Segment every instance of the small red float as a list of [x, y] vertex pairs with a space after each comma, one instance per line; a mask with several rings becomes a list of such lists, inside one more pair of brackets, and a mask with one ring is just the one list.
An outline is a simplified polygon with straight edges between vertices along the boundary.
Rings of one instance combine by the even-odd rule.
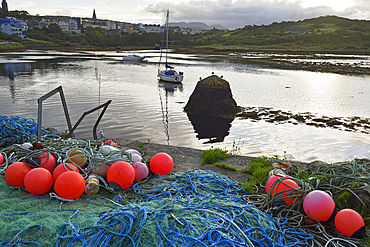
[[50, 190], [53, 184], [53, 178], [50, 172], [46, 169], [42, 167], [38, 167], [31, 170], [27, 173], [24, 179], [24, 184], [27, 191], [32, 194], [36, 195], [40, 195], [44, 194]]
[[0, 152], [0, 164], [1, 166], [4, 162], [4, 157]]
[[54, 189], [58, 196], [65, 199], [74, 200], [80, 197], [83, 193], [85, 189], [85, 181], [82, 175], [81, 174], [74, 171], [67, 171], [60, 174], [60, 175], [57, 179], [54, 186]]
[[26, 163], [22, 162], [15, 162], [8, 167], [5, 172], [5, 179], [8, 184], [15, 187], [24, 187], [24, 179], [26, 175], [31, 169]]
[[154, 174], [165, 175], [171, 172], [173, 168], [174, 163], [172, 158], [171, 157], [171, 156], [166, 153], [156, 153], [150, 160], [150, 169]]
[[117, 147], [117, 144], [111, 140], [107, 140], [103, 141], [103, 144], [110, 145], [116, 147]]
[[53, 172], [53, 177], [54, 183], [58, 177], [63, 173], [67, 171], [74, 171], [79, 172], [78, 168], [74, 165], [70, 163], [64, 163], [66, 164], [61, 164], [56, 167]]
[[35, 167], [40, 167], [40, 166], [50, 171], [51, 173], [55, 168], [57, 163], [55, 158], [51, 153], [47, 152], [41, 152], [43, 153], [38, 153], [34, 154], [27, 160], [26, 161], [30, 166]]
[[135, 179], [135, 171], [132, 165], [129, 163], [125, 161], [118, 161], [113, 164], [112, 164], [108, 170], [107, 175], [107, 180], [109, 184], [109, 186], [118, 191], [123, 190], [131, 186]]
[[365, 227], [364, 219], [362, 217], [357, 211], [350, 209], [344, 209], [339, 211], [335, 217], [334, 222], [336, 229], [345, 236], [348, 237], [363, 238], [366, 232]]
[[[298, 192], [294, 192], [294, 190], [298, 189], [299, 185], [293, 180], [292, 179], [283, 177], [284, 176], [272, 175], [268, 180], [265, 187], [266, 191], [271, 197], [274, 196], [279, 193], [285, 193], [281, 195], [281, 199], [283, 200], [284, 204], [288, 205], [292, 204], [295, 200], [300, 198], [300, 196], [296, 196], [301, 193]], [[280, 181], [276, 180], [280, 179]]]

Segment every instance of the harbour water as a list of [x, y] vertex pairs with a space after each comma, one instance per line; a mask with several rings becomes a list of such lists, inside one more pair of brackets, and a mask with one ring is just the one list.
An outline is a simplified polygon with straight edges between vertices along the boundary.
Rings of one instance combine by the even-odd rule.
[[[353, 76], [292, 70], [275, 69], [250, 63], [250, 57], [240, 56], [189, 55], [169, 53], [169, 63], [184, 73], [183, 84], [171, 84], [160, 82], [156, 78], [160, 51], [143, 50], [134, 52], [146, 56], [147, 61], [142, 63], [130, 62], [123, 62], [121, 57], [130, 53], [100, 52], [29, 51], [14, 53], [3, 53], [0, 59], [0, 115], [10, 116], [14, 115], [37, 120], [37, 99], [56, 88], [62, 86], [73, 126], [83, 113], [107, 101], [112, 100], [98, 128], [109, 138], [119, 138], [173, 145], [203, 149], [217, 147], [232, 150], [233, 146], [237, 146], [237, 154], [253, 156], [283, 156], [286, 152], [286, 158], [309, 162], [315, 160], [330, 162], [349, 160], [356, 158], [370, 158], [370, 135], [327, 128], [319, 128], [305, 125], [277, 124], [260, 121], [256, 122], [235, 118], [232, 122], [221, 123], [211, 120], [206, 124], [189, 118], [183, 109], [200, 78], [205, 78], [213, 73], [220, 76], [229, 82], [233, 96], [238, 105], [244, 107], [270, 107], [276, 110], [290, 111], [294, 113], [310, 112], [319, 116], [344, 117], [356, 116], [366, 118], [370, 118], [370, 76]], [[55, 128], [60, 131], [66, 131], [67, 127], [59, 95], [55, 95], [43, 102], [43, 113], [42, 126]], [[77, 138], [93, 139], [92, 129], [98, 116], [98, 111], [85, 118], [75, 132]], [[346, 57], [332, 56], [332, 62], [341, 63], [353, 63], [358, 62], [365, 66], [370, 65], [370, 56]], [[319, 59], [327, 61], [330, 57], [325, 56]]]

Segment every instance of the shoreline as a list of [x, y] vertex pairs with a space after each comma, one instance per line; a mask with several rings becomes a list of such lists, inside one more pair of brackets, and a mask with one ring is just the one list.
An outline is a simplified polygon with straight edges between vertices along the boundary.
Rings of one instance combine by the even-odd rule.
[[[355, 51], [351, 52], [347, 51], [326, 51], [297, 51], [287, 50], [275, 51], [252, 49], [235, 49], [225, 48], [225, 49], [189, 47], [178, 47], [172, 49], [181, 54], [215, 55], [221, 55], [244, 59], [246, 64], [259, 64], [259, 65], [277, 69], [310, 71], [313, 72], [332, 73], [344, 75], [363, 75], [365, 76], [370, 74], [370, 67], [364, 67], [359, 64], [354, 65], [343, 63], [334, 64], [327, 62], [292, 61], [289, 59], [278, 59], [273, 57], [269, 58], [258, 58], [254, 57], [250, 58], [242, 57], [248, 54], [258, 53], [261, 54], [274, 55], [285, 54], [295, 56], [307, 56], [311, 57], [317, 54], [351, 55], [370, 55], [370, 52], [361, 52]], [[94, 51], [98, 52], [111, 51], [118, 51], [153, 50], [153, 47], [141, 46], [126, 46], [119, 49], [116, 47], [56, 47], [43, 47], [36, 46], [32, 47], [23, 47], [4, 49], [0, 49], [0, 52], [22, 52], [28, 50], [54, 50], [70, 52], [73, 51]]]

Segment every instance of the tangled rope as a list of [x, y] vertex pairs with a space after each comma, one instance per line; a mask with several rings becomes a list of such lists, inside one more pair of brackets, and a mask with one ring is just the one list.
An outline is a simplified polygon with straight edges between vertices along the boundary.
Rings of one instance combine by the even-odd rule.
[[[27, 142], [32, 142], [36, 141], [37, 137], [37, 123], [32, 119], [28, 119], [17, 116], [11, 116], [9, 117], [0, 115], [0, 147], [5, 147], [16, 143], [21, 144]], [[51, 132], [44, 129], [46, 128], [41, 127], [42, 134], [48, 134]]]
[[[133, 191], [140, 196], [136, 201], [129, 203], [116, 196], [115, 200], [105, 200], [105, 204], [110, 202], [118, 209], [98, 213], [99, 218], [94, 225], [84, 228], [80, 228], [71, 221], [59, 229], [60, 237], [58, 243], [61, 246], [103, 246], [107, 245], [112, 246], [305, 246], [313, 244], [313, 236], [298, 229], [289, 227], [286, 219], [273, 218], [259, 210], [254, 206], [250, 205], [239, 196], [242, 192], [240, 184], [225, 176], [209, 171], [190, 171], [180, 173], [154, 177], [147, 182], [133, 186]], [[88, 202], [93, 203], [92, 197]], [[101, 201], [103, 198], [94, 198]]]

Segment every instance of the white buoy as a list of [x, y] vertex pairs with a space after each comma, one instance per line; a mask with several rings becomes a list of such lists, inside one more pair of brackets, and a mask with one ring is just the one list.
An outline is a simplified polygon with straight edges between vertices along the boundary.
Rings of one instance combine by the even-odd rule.
[[101, 152], [104, 153], [109, 154], [111, 152], [121, 152], [121, 150], [115, 147], [108, 145], [102, 145], [100, 149]]
[[132, 153], [131, 155], [131, 159], [134, 163], [139, 162], [143, 161], [142, 160], [142, 157], [139, 155], [135, 153]]
[[29, 149], [34, 146], [30, 143], [26, 142], [27, 143], [23, 143], [22, 146], [22, 147], [26, 149]]
[[134, 149], [128, 149], [124, 150], [124, 152], [132, 154], [136, 154], [140, 156], [141, 156], [141, 153], [138, 151]]

